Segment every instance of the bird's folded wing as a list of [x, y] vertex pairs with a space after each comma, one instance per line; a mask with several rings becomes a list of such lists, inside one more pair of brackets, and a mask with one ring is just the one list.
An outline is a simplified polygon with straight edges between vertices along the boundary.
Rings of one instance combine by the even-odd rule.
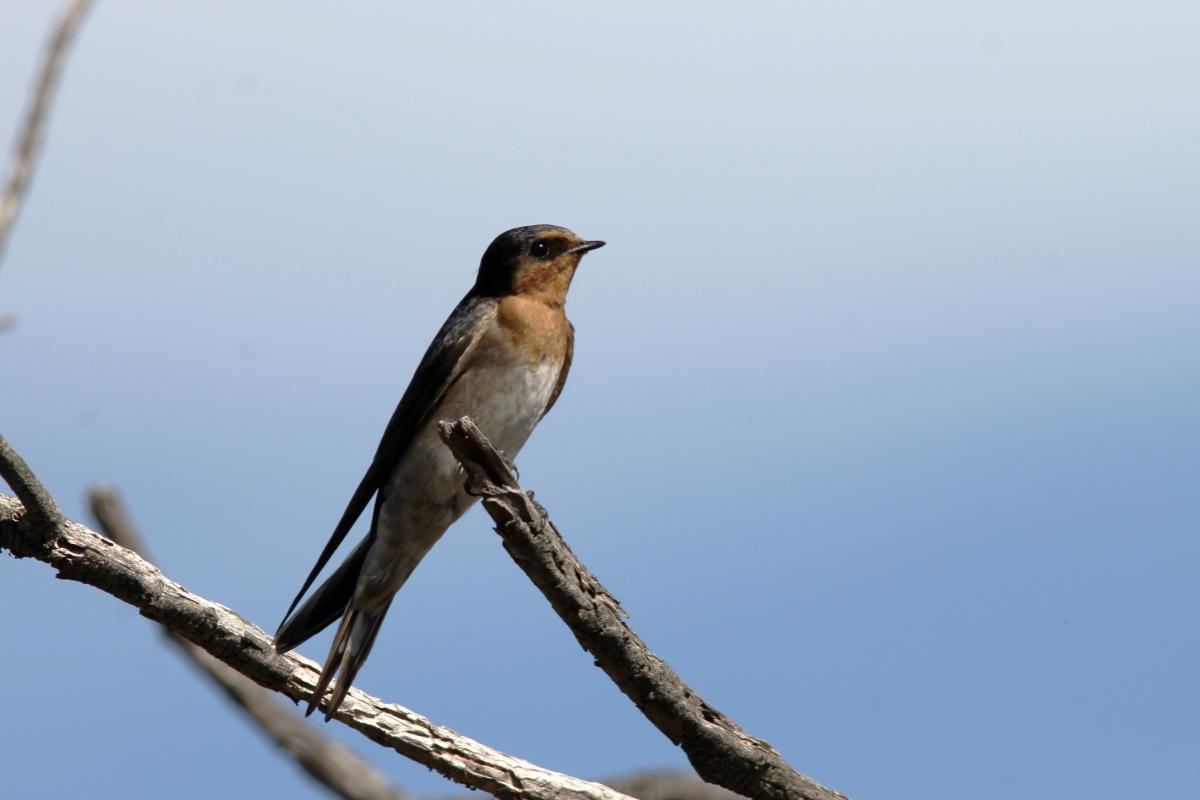
[[459, 378], [483, 332], [496, 312], [495, 301], [468, 295], [454, 310], [426, 352], [387, 426], [372, 462], [354, 493], [323, 551], [285, 615], [286, 621], [334, 553], [376, 492], [382, 488], [391, 472], [450, 388]]

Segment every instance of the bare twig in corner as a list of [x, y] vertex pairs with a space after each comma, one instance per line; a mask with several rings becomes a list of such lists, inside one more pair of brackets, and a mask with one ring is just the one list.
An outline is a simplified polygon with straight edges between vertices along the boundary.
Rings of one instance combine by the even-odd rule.
[[[287, 753], [312, 777], [336, 795], [351, 800], [402, 800], [407, 796], [391, 785], [387, 778], [353, 753], [322, 734], [309, 724], [295, 711], [279, 703], [271, 693], [218, 660], [200, 648], [164, 627], [162, 631], [166, 639], [185, 654], [283, 750]], [[89, 505], [103, 532], [109, 539], [149, 560], [144, 543], [138, 534], [117, 491], [109, 487], [94, 487], [88, 493]]]
[[506, 550], [542, 592], [587, 652], [656, 727], [684, 750], [697, 773], [706, 780], [759, 800], [829, 800], [846, 797], [795, 771], [767, 742], [750, 736], [734, 722], [706, 703], [670, 666], [652, 653], [625, 621], [620, 605], [569, 549], [543, 509], [521, 488], [508, 462], [467, 416], [455, 422], [441, 422], [440, 434], [468, 474], [468, 490], [481, 496], [483, 505], [496, 524]]
[[92, 3], [91, 0], [71, 0], [61, 13], [45, 50], [35, 89], [24, 119], [13, 156], [4, 195], [0, 200], [0, 259], [2, 259], [9, 233], [18, 213], [33, 174], [44, 136], [46, 117], [54, 95], [65, 56], [83, 19]]

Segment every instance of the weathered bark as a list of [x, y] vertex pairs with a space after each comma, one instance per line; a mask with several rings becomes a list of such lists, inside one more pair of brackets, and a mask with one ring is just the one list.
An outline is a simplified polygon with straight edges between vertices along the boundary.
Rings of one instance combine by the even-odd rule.
[[[259, 684], [297, 701], [307, 701], [314, 691], [320, 668], [313, 662], [295, 654], [276, 654], [270, 636], [225, 607], [189, 592], [139, 556], [78, 523], [66, 519], [56, 526], [41, 513], [27, 513], [18, 499], [0, 494], [0, 546], [19, 558], [31, 557], [55, 567], [60, 578], [90, 584], [137, 608], [142, 615], [161, 624]], [[468, 739], [399, 705], [389, 704], [353, 688], [334, 717], [375, 741], [462, 784], [503, 797], [548, 800], [621, 800], [627, 796], [604, 786], [545, 769]], [[0, 437], [0, 448], [8, 447]]]
[[498, 452], [468, 417], [440, 424], [440, 434], [467, 472], [467, 490], [480, 496], [485, 510], [491, 515], [506, 550], [540, 590], [596, 662], [661, 732], [683, 749], [698, 774], [706, 780], [758, 800], [831, 800], [844, 797], [794, 770], [767, 742], [748, 735], [734, 722], [704, 701], [669, 665], [653, 654], [628, 624], [620, 604], [577, 559], [540, 505], [519, 485], [510, 462]]
[[[282, 750], [316, 781], [336, 795], [347, 800], [405, 800], [406, 795], [392, 785], [386, 777], [352, 752], [321, 733], [303, 719], [297, 711], [286, 707], [273, 694], [164, 626], [164, 638], [177, 648], [237, 706]], [[108, 487], [94, 487], [88, 493], [90, 508], [102, 531], [109, 539], [149, 560], [148, 552], [116, 490]]]

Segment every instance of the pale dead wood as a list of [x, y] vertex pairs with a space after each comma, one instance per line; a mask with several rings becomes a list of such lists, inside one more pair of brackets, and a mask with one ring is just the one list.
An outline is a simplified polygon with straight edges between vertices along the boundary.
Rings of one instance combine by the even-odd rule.
[[[386, 777], [352, 752], [322, 734], [300, 716], [298, 712], [280, 703], [271, 692], [250, 680], [169, 629], [162, 627], [164, 638], [183, 652], [203, 674], [213, 681], [269, 738], [315, 780], [337, 795], [348, 800], [405, 800], [406, 795], [392, 785]], [[94, 487], [88, 491], [89, 506], [104, 535], [118, 544], [149, 560], [148, 552], [118, 492], [113, 487]]]
[[495, 449], [469, 417], [441, 423], [438, 430], [467, 473], [467, 490], [480, 496], [483, 506], [495, 523], [506, 550], [545, 596], [585, 650], [654, 725], [686, 753], [693, 767], [703, 779], [758, 800], [846, 800], [844, 796], [795, 771], [767, 742], [748, 735], [737, 724], [704, 701], [668, 664], [654, 655], [626, 621], [622, 607], [575, 556], [540, 505], [519, 484], [510, 462]]
[[63, 62], [81, 23], [92, 4], [92, 0], [71, 0], [61, 13], [45, 48], [41, 65], [30, 102], [22, 123], [14, 151], [4, 194], [0, 201], [0, 260], [3, 255], [12, 226], [17, 216], [34, 173], [44, 136], [46, 118], [56, 90]]
[[[276, 654], [271, 637], [227, 608], [188, 591], [138, 555], [70, 519], [55, 528], [33, 513], [28, 515], [18, 499], [0, 493], [0, 549], [6, 549], [19, 558], [31, 557], [55, 567], [59, 578], [90, 584], [137, 608], [141, 615], [160, 623], [259, 684], [297, 701], [308, 701], [314, 691], [320, 670], [317, 664], [297, 654]], [[507, 798], [528, 798], [532, 800], [625, 800], [627, 796], [602, 785], [551, 771], [495, 750], [430, 721], [401, 706], [387, 703], [353, 688], [334, 717], [380, 744], [387, 746], [461, 784]]]

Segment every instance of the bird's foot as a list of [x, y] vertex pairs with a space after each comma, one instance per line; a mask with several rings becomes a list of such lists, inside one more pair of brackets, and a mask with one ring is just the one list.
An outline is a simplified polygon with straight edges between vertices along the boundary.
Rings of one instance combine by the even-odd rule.
[[519, 469], [513, 459], [509, 457], [505, 451], [497, 449], [497, 452], [504, 464], [513, 474], [516, 480], [520, 480], [520, 474]]

